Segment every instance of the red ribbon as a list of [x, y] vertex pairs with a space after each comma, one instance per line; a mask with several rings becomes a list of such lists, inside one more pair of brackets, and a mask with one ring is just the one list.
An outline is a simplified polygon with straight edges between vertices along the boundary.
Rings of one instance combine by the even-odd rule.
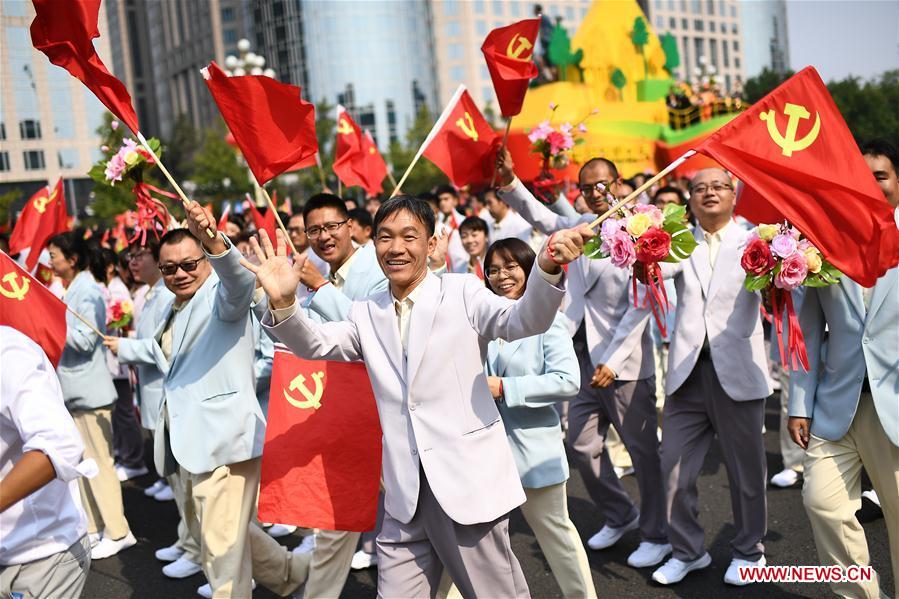
[[152, 196], [150, 191], [172, 199], [177, 199], [176, 195], [146, 183], [138, 182], [132, 189], [137, 199], [137, 221], [134, 236], [128, 240], [130, 244], [140, 238], [140, 246], [145, 244], [148, 230], [153, 231], [158, 240], [159, 236], [156, 225], [157, 220], [161, 225], [163, 230], [167, 230], [170, 217], [167, 207], [162, 201]]
[[[772, 286], [769, 289], [771, 301], [772, 313], [780, 358], [784, 369], [797, 371], [800, 364], [806, 372], [809, 368], [806, 347], [794, 306], [791, 292]], [[783, 316], [785, 309], [787, 317], [787, 334], [786, 339], [787, 353], [784, 352], [784, 332]]]
[[[643, 308], [649, 306], [662, 337], [668, 337], [666, 322], [669, 304], [665, 287], [663, 281], [660, 266], [656, 261], [644, 265], [647, 280], [646, 284], [647, 290], [643, 300]], [[632, 274], [632, 287], [635, 307], [639, 307], [636, 276]]]

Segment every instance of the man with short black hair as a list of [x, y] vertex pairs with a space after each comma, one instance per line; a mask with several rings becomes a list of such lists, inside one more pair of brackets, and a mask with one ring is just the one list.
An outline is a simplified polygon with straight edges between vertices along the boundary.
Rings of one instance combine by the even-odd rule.
[[490, 243], [503, 239], [512, 238], [518, 238], [526, 243], [530, 243], [533, 229], [531, 225], [498, 196], [495, 189], [488, 189], [482, 195], [491, 219], [488, 222]]
[[360, 246], [367, 244], [371, 240], [372, 230], [372, 216], [364, 209], [359, 208], [349, 211], [349, 216], [351, 220], [351, 236], [354, 243]]

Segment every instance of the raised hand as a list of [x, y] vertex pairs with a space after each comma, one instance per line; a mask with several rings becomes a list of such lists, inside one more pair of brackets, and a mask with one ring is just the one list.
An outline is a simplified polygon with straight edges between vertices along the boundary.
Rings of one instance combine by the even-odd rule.
[[510, 153], [508, 149], [504, 147], [497, 153], [496, 165], [497, 169], [497, 182], [499, 185], [504, 187], [511, 184], [515, 180], [514, 164]]
[[245, 259], [241, 258], [241, 264], [256, 275], [258, 281], [269, 298], [269, 304], [271, 308], [278, 309], [292, 306], [296, 300], [296, 291], [301, 279], [301, 271], [305, 261], [299, 260], [292, 265], [287, 257], [286, 240], [279, 228], [276, 232], [276, 241], [277, 249], [273, 248], [272, 244], [265, 230], [259, 232], [259, 241], [254, 238], [250, 238], [250, 245], [258, 260], [259, 264], [253, 264]]
[[435, 233], [436, 239], [436, 244], [434, 250], [429, 255], [429, 269], [436, 270], [446, 265], [446, 259], [451, 231], [445, 227], [438, 227], [439, 231]]
[[185, 207], [186, 217], [186, 224], [191, 233], [199, 239], [205, 248], [210, 254], [214, 255], [222, 253], [228, 248], [221, 236], [216, 234], [211, 237], [207, 231], [215, 231], [216, 227], [216, 222], [210, 213], [196, 201], [192, 201]]
[[308, 256], [304, 253], [295, 258], [294, 263], [300, 262], [300, 277], [301, 283], [309, 289], [313, 290], [317, 289], [328, 281], [320, 272], [312, 261], [308, 259]]
[[541, 269], [548, 273], [557, 273], [562, 265], [572, 262], [582, 254], [585, 242], [594, 237], [592, 230], [584, 223], [575, 228], [559, 230], [552, 234], [538, 255], [538, 263]]

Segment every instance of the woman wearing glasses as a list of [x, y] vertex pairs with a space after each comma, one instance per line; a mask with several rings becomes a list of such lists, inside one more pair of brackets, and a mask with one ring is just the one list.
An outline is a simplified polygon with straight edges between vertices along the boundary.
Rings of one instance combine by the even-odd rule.
[[[577, 358], [560, 312], [547, 333], [511, 342], [496, 340], [489, 343], [486, 367], [490, 389], [497, 402], [527, 498], [521, 509], [537, 540], [566, 598], [596, 596], [585, 550], [575, 527], [568, 516], [566, 481], [569, 474], [559, 417], [553, 406], [555, 402], [577, 394], [580, 379]], [[484, 261], [487, 287], [496, 294], [512, 299], [521, 297], [536, 256], [528, 244], [515, 237], [496, 241], [488, 250]]]
[[[66, 406], [70, 412], [84, 442], [84, 459], [95, 459], [100, 472], [92, 479], [79, 479], [82, 502], [88, 518], [88, 530], [93, 547], [91, 559], [104, 559], [137, 543], [124, 514], [120, 483], [115, 471], [112, 453], [112, 406], [118, 397], [107, 365], [102, 337], [67, 311], [67, 337], [57, 371]], [[106, 310], [102, 291], [88, 269], [90, 251], [82, 236], [75, 231], [53, 236], [48, 243], [52, 270], [63, 280], [66, 290], [63, 300], [66, 305], [90, 322], [101, 332], [106, 332]]]

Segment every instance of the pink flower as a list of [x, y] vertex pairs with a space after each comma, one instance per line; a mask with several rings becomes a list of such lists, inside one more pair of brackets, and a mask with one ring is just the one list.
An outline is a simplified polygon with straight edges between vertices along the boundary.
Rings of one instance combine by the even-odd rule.
[[633, 265], [636, 260], [635, 246], [630, 236], [624, 230], [620, 230], [606, 242], [613, 265], [620, 268], [627, 268]]
[[783, 259], [781, 266], [781, 270], [774, 278], [774, 285], [779, 288], [784, 290], [791, 291], [802, 285], [805, 280], [808, 273], [808, 264], [804, 255], [797, 252]]
[[122, 152], [120, 151], [110, 159], [104, 172], [105, 176], [108, 181], [121, 181], [124, 172], [127, 166], [124, 160]]
[[785, 258], [795, 253], [797, 249], [797, 241], [790, 234], [780, 234], [775, 236], [771, 242], [771, 248], [774, 254], [782, 258]]
[[540, 123], [529, 133], [528, 138], [531, 143], [535, 143], [538, 141], [544, 140], [553, 130], [548, 121], [544, 121]]
[[115, 120], [111, 121], [110, 125], [113, 131], [117, 130], [119, 126], [119, 122]]
[[654, 227], [661, 227], [664, 221], [664, 217], [662, 211], [657, 206], [649, 204], [640, 204], [633, 208], [634, 213], [644, 213], [649, 216]]
[[557, 108], [558, 105], [556, 103], [552, 102], [550, 102], [549, 106], [550, 110], [554, 110], [553, 111]]
[[105, 145], [102, 145], [100, 148], [103, 153], [104, 151], [104, 153], [109, 151], [109, 146]]
[[550, 153], [554, 155], [569, 148], [571, 146], [567, 144], [565, 137], [561, 132], [553, 131], [547, 135], [546, 140], [550, 147]]
[[619, 220], [613, 218], [609, 218], [602, 223], [601, 228], [600, 234], [602, 239], [605, 240], [610, 238], [616, 234], [617, 232], [621, 230], [621, 224]]
[[588, 131], [587, 126], [582, 123], [578, 125], [578, 130], [582, 133], [584, 133]]
[[565, 134], [566, 134], [570, 133], [573, 128], [573, 126], [569, 123], [564, 123], [559, 127], [559, 131]]

